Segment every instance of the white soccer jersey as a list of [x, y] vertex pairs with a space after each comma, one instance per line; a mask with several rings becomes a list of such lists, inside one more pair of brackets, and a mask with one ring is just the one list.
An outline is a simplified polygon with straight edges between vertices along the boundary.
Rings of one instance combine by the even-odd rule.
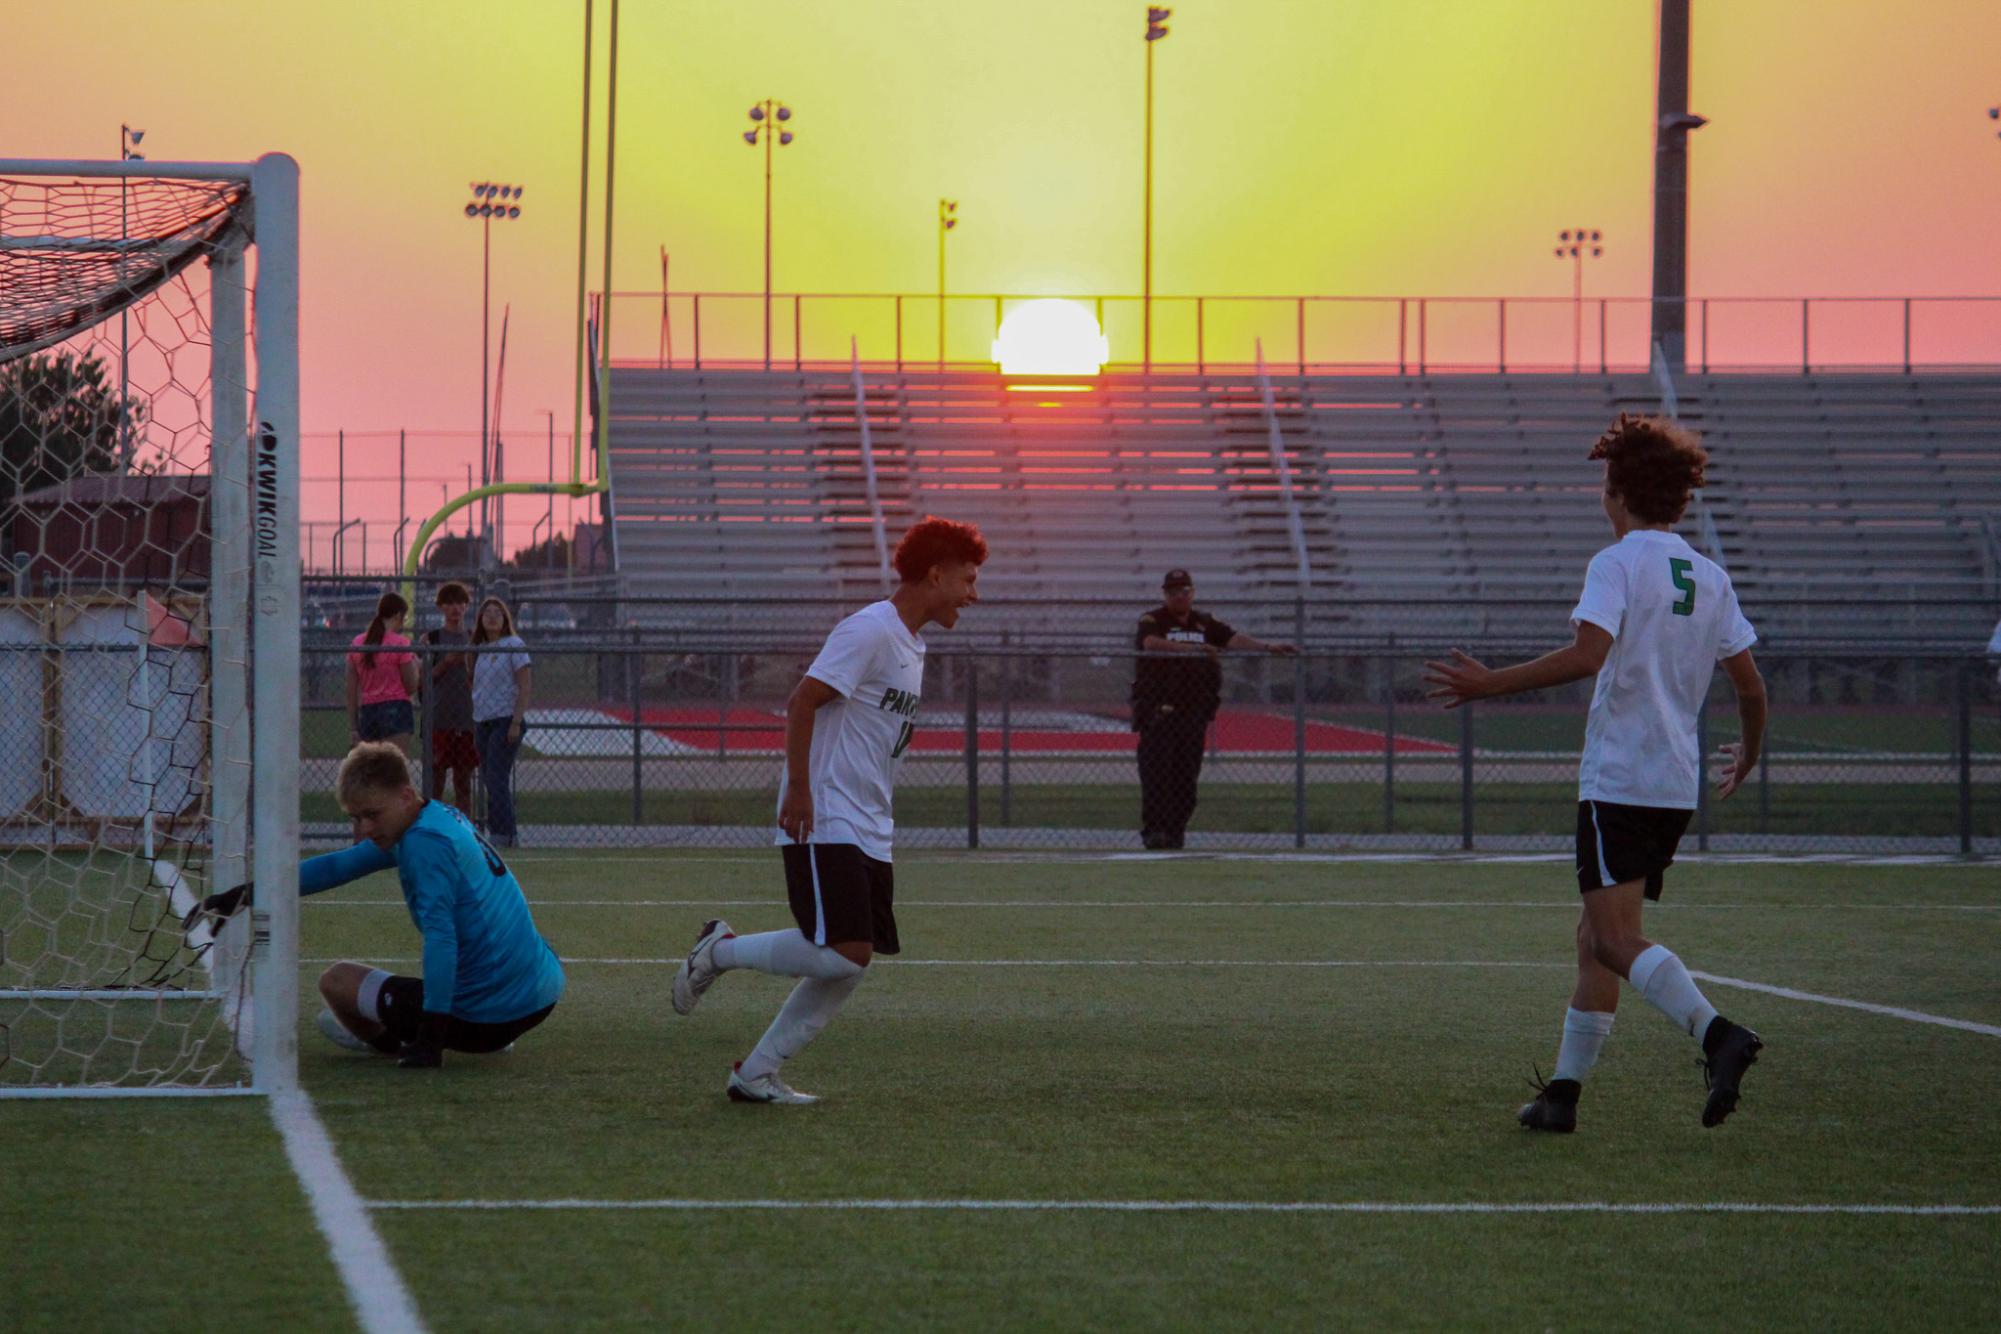
[[1727, 573], [1670, 531], [1634, 530], [1593, 557], [1571, 623], [1589, 622], [1606, 630], [1615, 640], [1597, 679], [1589, 714], [1579, 782], [1579, 799], [1675, 809], [1695, 809], [1701, 780], [1696, 721], [1717, 662], [1750, 648], [1757, 636], [1742, 613]]
[[[838, 691], [841, 697], [823, 706], [816, 715], [808, 769], [816, 819], [809, 843], [858, 845], [867, 856], [890, 862], [893, 832], [892, 791], [895, 775], [912, 735], [920, 700], [926, 643], [907, 629], [892, 602], [883, 599], [846, 618], [837, 625], [806, 674]], [[781, 845], [792, 842], [781, 829], [774, 840]], [[779, 804], [785, 801], [785, 780], [781, 777]]]

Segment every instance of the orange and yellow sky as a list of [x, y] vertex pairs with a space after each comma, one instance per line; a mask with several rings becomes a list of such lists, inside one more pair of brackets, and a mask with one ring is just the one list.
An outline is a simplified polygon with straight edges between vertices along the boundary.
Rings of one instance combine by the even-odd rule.
[[[152, 158], [239, 159], [283, 149], [302, 166], [304, 423], [307, 429], [445, 431], [424, 451], [423, 474], [455, 472], [473, 455], [479, 396], [479, 230], [459, 213], [473, 179], [525, 182], [524, 219], [494, 230], [494, 301], [514, 306], [505, 410], [511, 433], [541, 438], [543, 408], [570, 417], [582, 0], [302, 0], [78, 0], [13, 8], [4, 27], [9, 77], [0, 83], [0, 154], [113, 157], [121, 120], [145, 128]], [[796, 107], [798, 138], [777, 164], [777, 289], [928, 292], [935, 287], [935, 200], [956, 197], [963, 222], [952, 238], [953, 289], [1063, 294], [1138, 291], [1145, 5], [1129, 0], [766, 0], [623, 0], [615, 287], [657, 290], [660, 244], [672, 250], [676, 290], [754, 290], [762, 282], [761, 156], [739, 140], [752, 101], [777, 95]], [[1637, 296], [1648, 291], [1655, 6], [1644, 0], [1182, 0], [1157, 51], [1155, 292], [1228, 294], [1568, 295], [1571, 273], [1549, 253], [1558, 226], [1602, 227], [1609, 253], [1587, 272], [1587, 292]], [[1713, 122], [1693, 137], [1689, 284], [1695, 295], [2001, 294], [2001, 143], [1983, 109], [2001, 100], [2001, 7], [1990, 0], [1694, 0], [1692, 107]], [[651, 354], [656, 326], [621, 316], [621, 352]], [[378, 446], [352, 447], [349, 474], [383, 470]], [[311, 491], [307, 511], [331, 513], [331, 492]]]

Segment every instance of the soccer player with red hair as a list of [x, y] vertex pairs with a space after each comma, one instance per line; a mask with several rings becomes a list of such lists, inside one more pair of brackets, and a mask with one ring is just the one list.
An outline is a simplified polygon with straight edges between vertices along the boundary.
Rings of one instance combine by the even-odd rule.
[[742, 968], [801, 979], [754, 1050], [731, 1071], [725, 1091], [735, 1102], [798, 1105], [818, 1100], [783, 1083], [778, 1071], [826, 1026], [858, 986], [873, 956], [900, 952], [893, 906], [891, 797], [895, 774], [912, 737], [922, 693], [926, 624], [954, 627], [963, 608], [977, 601], [976, 581], [989, 551], [976, 526], [929, 516], [907, 532], [894, 553], [899, 589], [838, 623], [792, 695], [787, 708], [785, 773], [780, 787], [777, 821], [790, 905], [798, 927], [738, 937], [721, 918], [705, 922], [673, 982], [673, 1008], [687, 1015], [721, 972]]

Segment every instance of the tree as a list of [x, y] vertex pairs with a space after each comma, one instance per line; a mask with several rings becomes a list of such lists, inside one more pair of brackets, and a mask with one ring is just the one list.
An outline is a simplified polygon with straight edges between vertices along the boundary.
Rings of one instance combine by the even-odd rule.
[[83, 473], [122, 473], [130, 469], [131, 449], [147, 417], [144, 404], [128, 399], [122, 407], [101, 357], [60, 351], [21, 358], [0, 368], [0, 500], [55, 485]]
[[559, 534], [517, 551], [506, 563], [509, 568], [528, 573], [568, 570], [571, 540], [568, 534]]
[[425, 550], [420, 562], [421, 568], [425, 573], [462, 574], [478, 571], [482, 567], [481, 554], [486, 546], [467, 535], [443, 534], [434, 536]]

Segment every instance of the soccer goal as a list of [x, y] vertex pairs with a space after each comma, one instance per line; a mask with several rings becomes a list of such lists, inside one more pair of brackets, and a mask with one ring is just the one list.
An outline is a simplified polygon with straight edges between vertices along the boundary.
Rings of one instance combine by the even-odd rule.
[[[178, 1095], [283, 1091], [296, 1071], [298, 772], [298, 170], [292, 158], [271, 154], [252, 164], [0, 160], [0, 1097]], [[255, 881], [254, 907], [226, 919], [199, 910], [204, 896]]]

